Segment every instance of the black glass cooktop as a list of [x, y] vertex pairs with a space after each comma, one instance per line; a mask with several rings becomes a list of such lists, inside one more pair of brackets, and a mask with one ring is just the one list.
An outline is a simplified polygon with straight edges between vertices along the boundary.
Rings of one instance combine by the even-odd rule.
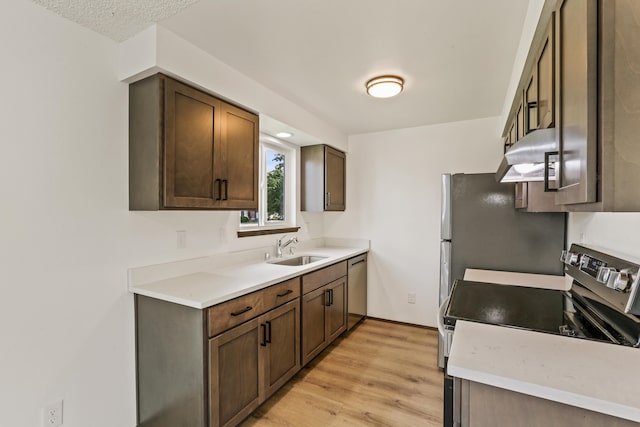
[[560, 333], [560, 328], [564, 323], [564, 303], [566, 296], [562, 291], [516, 286], [511, 286], [487, 283], [457, 280], [452, 291], [450, 302], [445, 317], [445, 324], [454, 325], [456, 320], [466, 320], [505, 326], [517, 327], [537, 331], [553, 333]]

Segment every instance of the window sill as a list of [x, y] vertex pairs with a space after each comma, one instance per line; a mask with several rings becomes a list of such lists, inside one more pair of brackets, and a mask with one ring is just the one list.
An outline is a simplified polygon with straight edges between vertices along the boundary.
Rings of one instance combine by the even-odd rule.
[[255, 229], [243, 231], [238, 231], [237, 234], [238, 238], [247, 237], [284, 233], [297, 232], [301, 227], [282, 227], [280, 228], [269, 228]]

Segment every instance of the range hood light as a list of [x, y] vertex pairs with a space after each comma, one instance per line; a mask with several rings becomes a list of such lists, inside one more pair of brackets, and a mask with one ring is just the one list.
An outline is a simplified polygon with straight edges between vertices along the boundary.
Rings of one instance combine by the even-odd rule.
[[521, 163], [523, 164], [519, 164], [513, 165], [513, 167], [517, 173], [524, 175], [525, 175], [544, 168], [544, 164], [528, 163]]
[[[545, 165], [545, 154], [558, 151], [558, 145], [556, 141], [556, 129], [552, 128], [535, 130], [529, 133], [516, 143], [506, 152], [502, 161], [496, 173], [496, 180], [499, 182], [515, 182], [544, 181]], [[551, 168], [549, 179], [555, 181], [555, 168]]]

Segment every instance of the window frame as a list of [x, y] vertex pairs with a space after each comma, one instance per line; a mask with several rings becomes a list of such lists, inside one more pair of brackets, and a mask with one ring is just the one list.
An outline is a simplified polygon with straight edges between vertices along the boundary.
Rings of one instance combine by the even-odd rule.
[[[258, 200], [258, 224], [242, 224], [238, 216], [238, 237], [245, 237], [257, 235], [296, 231], [300, 228], [296, 226], [297, 220], [296, 215], [297, 191], [297, 168], [298, 148], [294, 145], [265, 134], [261, 133], [259, 137], [259, 159]], [[267, 180], [266, 161], [267, 151], [274, 151], [285, 155], [285, 176], [284, 205], [285, 221], [267, 221]]]

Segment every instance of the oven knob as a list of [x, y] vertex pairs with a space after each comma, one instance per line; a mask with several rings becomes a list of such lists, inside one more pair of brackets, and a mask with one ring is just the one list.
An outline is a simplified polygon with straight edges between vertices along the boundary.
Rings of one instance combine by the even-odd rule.
[[616, 271], [615, 268], [607, 267], [599, 267], [597, 271], [596, 280], [601, 283], [606, 284], [607, 284], [608, 281], [611, 274], [611, 273]]
[[624, 272], [612, 272], [607, 282], [607, 287], [623, 292], [626, 290], [629, 283], [629, 277], [628, 273]]
[[568, 252], [567, 250], [562, 250], [561, 254], [560, 259], [561, 262], [566, 263], [566, 260]]
[[563, 262], [568, 265], [574, 265], [577, 263], [578, 259], [578, 254], [566, 251], [563, 251], [563, 255], [560, 257], [563, 258]]

